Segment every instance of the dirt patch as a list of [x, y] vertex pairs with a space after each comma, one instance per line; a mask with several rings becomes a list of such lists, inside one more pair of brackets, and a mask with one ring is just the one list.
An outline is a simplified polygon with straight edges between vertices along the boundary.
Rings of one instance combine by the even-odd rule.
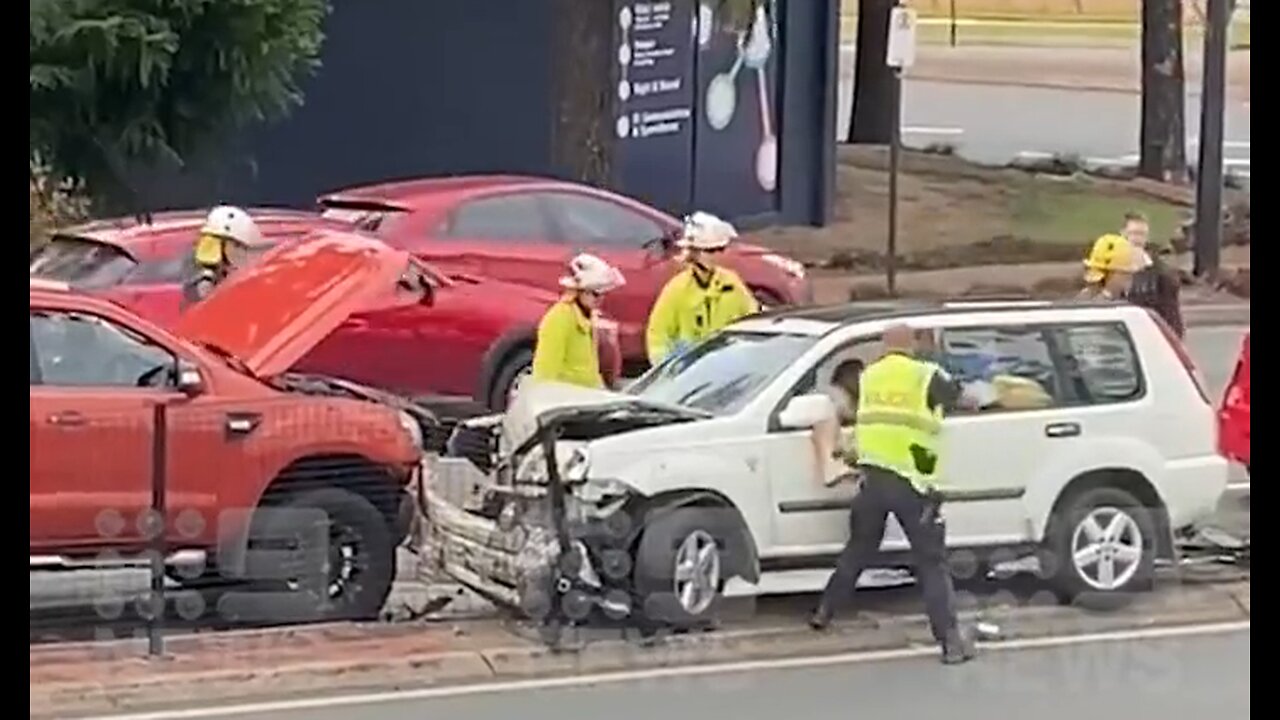
[[[1076, 174], [1064, 176], [981, 166], [950, 155], [904, 151], [900, 173], [897, 251], [900, 270], [932, 270], [968, 266], [1072, 261], [1082, 257], [1097, 235], [1118, 227], [1125, 210], [1141, 210], [1151, 218], [1154, 241], [1182, 250], [1194, 197], [1189, 188], [1140, 180], [1117, 180]], [[833, 222], [824, 228], [794, 227], [764, 229], [752, 238], [813, 266], [854, 273], [881, 271], [887, 254], [889, 175], [885, 148], [844, 146], [838, 149], [837, 192]], [[1248, 244], [1248, 195], [1229, 191], [1228, 235], [1235, 244]]]

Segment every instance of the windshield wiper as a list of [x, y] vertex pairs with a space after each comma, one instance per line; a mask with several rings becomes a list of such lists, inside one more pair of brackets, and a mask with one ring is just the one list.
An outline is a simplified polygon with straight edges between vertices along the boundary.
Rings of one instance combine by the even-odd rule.
[[250, 377], [257, 377], [255, 373], [238, 357], [220, 346], [216, 344], [205, 341], [197, 341], [197, 344], [202, 348], [217, 356], [232, 368]]
[[712, 385], [712, 381], [705, 381], [692, 389], [679, 398], [676, 402], [677, 405], [684, 406], [700, 393]]

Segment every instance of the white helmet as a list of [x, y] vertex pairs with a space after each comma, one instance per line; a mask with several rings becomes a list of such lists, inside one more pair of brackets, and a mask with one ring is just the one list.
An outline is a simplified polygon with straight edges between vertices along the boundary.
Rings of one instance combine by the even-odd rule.
[[202, 235], [209, 235], [224, 238], [237, 242], [246, 247], [254, 247], [262, 244], [263, 240], [258, 227], [248, 213], [238, 207], [230, 206], [219, 206], [210, 211], [200, 231]]
[[699, 211], [685, 217], [682, 235], [677, 242], [678, 247], [687, 249], [706, 250], [721, 250], [728, 246], [731, 241], [737, 237], [737, 231], [731, 224], [707, 212]]
[[620, 271], [594, 255], [583, 253], [574, 257], [569, 264], [569, 274], [559, 280], [561, 286], [568, 289], [604, 293], [618, 288], [625, 284], [625, 279]]

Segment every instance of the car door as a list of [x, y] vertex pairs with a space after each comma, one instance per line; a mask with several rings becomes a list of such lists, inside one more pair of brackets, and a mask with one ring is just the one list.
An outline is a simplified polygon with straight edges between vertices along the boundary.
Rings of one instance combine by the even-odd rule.
[[936, 361], [958, 382], [974, 408], [954, 410], [944, 421], [940, 472], [948, 497], [946, 508], [949, 543], [959, 545], [1004, 545], [1027, 540], [1027, 527], [1022, 498], [1038, 469], [1049, 460], [1051, 453], [1067, 451], [1080, 432], [1066, 407], [1071, 404], [1069, 389], [1063, 385], [1057, 359], [1052, 351], [1050, 326], [1009, 322], [968, 323], [952, 320], [938, 332]]
[[570, 248], [556, 241], [545, 205], [536, 193], [516, 191], [464, 201], [450, 212], [442, 224], [431, 231], [436, 235], [437, 242], [425, 243], [415, 253], [449, 273], [469, 273], [549, 289], [555, 289], [570, 257]]
[[604, 302], [604, 311], [618, 322], [623, 354], [627, 357], [644, 357], [644, 334], [650, 312], [658, 294], [669, 278], [678, 271], [670, 245], [662, 241], [667, 229], [653, 219], [615, 202], [583, 193], [553, 192], [544, 194], [558, 238], [575, 252], [587, 252], [597, 255], [622, 271], [627, 283], [608, 295]]
[[[799, 560], [804, 559], [814, 566], [829, 565], [830, 556], [837, 552], [848, 537], [849, 511], [854, 489], [847, 482], [828, 488], [819, 480], [819, 458], [815, 448], [812, 429], [799, 431], [771, 428], [768, 440], [769, 475], [775, 509], [774, 536], [780, 548]], [[834, 387], [833, 378], [836, 369], [848, 360], [859, 360], [865, 368], [882, 352], [878, 336], [861, 336], [843, 344], [816, 364], [797, 387], [789, 394], [787, 400], [806, 394], [821, 393], [837, 399], [839, 390]], [[901, 529], [891, 522], [886, 531], [886, 538], [902, 538]], [[847, 423], [842, 427], [842, 436], [852, 431], [852, 426]]]
[[121, 546], [138, 544], [144, 538], [144, 514], [150, 506], [152, 479], [153, 406], [173, 394], [163, 388], [139, 387], [139, 379], [153, 368], [173, 368], [175, 360], [170, 353], [101, 316], [72, 310], [32, 308], [30, 315], [32, 374], [30, 410], [31, 492], [31, 539], [33, 552], [42, 547]]

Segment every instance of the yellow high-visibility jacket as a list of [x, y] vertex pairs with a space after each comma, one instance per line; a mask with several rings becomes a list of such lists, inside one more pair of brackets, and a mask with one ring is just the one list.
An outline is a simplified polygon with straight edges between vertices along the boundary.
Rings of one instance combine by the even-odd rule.
[[687, 268], [668, 281], [654, 304], [649, 317], [646, 336], [648, 357], [651, 364], [656, 365], [678, 346], [694, 344], [739, 319], [759, 311], [758, 303], [739, 276], [728, 268], [716, 268], [706, 286], [698, 281], [692, 268]]
[[569, 295], [554, 303], [544, 315], [538, 327], [532, 370], [532, 379], [539, 381], [554, 381], [594, 388], [604, 388], [604, 383], [600, 372], [598, 355], [591, 318], [585, 314], [577, 301]]

